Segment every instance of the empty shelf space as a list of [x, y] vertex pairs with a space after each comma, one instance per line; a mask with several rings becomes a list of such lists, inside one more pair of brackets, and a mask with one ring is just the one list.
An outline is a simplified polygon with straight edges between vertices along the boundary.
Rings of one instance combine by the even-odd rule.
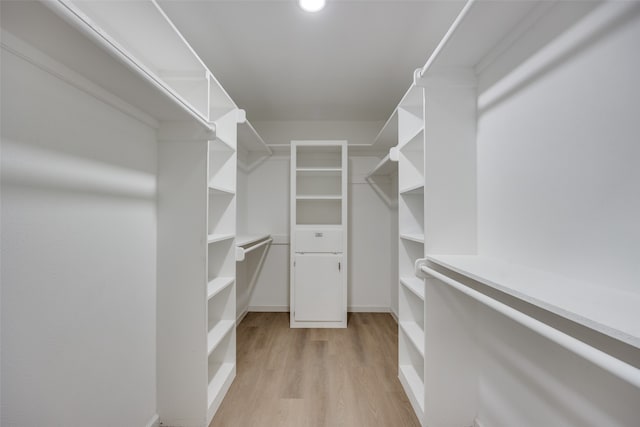
[[[414, 140], [418, 139], [422, 142], [424, 138], [417, 136], [424, 132], [424, 122], [422, 106], [422, 100], [414, 106], [398, 107], [399, 111], [398, 120], [398, 147], [402, 150], [414, 151], [413, 145], [416, 141]], [[422, 88], [416, 88], [413, 93], [417, 94], [418, 98], [422, 98]]]
[[419, 408], [419, 412], [421, 415], [424, 411], [424, 385], [423, 380], [413, 366], [409, 365], [399, 365], [399, 378], [405, 389], [414, 408]]
[[216, 349], [218, 345], [226, 335], [235, 325], [235, 320], [219, 320], [213, 328], [208, 332], [207, 339], [207, 346], [209, 355]]
[[297, 195], [296, 198], [298, 200], [341, 200], [341, 195]]
[[398, 162], [391, 160], [389, 155], [387, 154], [378, 164], [368, 175], [368, 177], [375, 176], [386, 176], [391, 175], [397, 173], [398, 169]]
[[237, 132], [237, 139], [238, 145], [243, 147], [248, 152], [264, 152], [271, 156], [272, 150], [267, 145], [248, 120], [246, 120], [238, 125]]
[[215, 139], [210, 141], [211, 151], [221, 152], [225, 152], [229, 155], [236, 152], [236, 147], [230, 142], [225, 139], [223, 139], [217, 135]]
[[414, 134], [411, 134], [410, 138], [405, 144], [400, 147], [400, 150], [404, 152], [410, 152], [423, 151], [424, 146], [423, 142], [424, 140], [424, 127], [419, 127], [421, 128], [416, 129]]
[[422, 117], [423, 93], [423, 87], [412, 84], [407, 91], [401, 100], [398, 106], [400, 108], [410, 111], [418, 117]]
[[307, 173], [311, 174], [318, 173], [328, 173], [333, 174], [342, 172], [342, 168], [336, 167], [298, 167], [300, 168], [296, 168], [296, 172], [301, 173]]
[[402, 195], [419, 195], [424, 194], [424, 183], [418, 183], [413, 185], [403, 188], [398, 192]]
[[209, 300], [218, 294], [233, 283], [235, 278], [230, 276], [228, 277], [218, 277], [210, 281], [207, 286], [207, 299]]
[[383, 127], [378, 134], [372, 143], [372, 147], [381, 148], [390, 148], [397, 145], [398, 139], [398, 112], [396, 108], [391, 116], [387, 120]]
[[213, 193], [225, 195], [235, 195], [235, 190], [211, 183], [208, 186], [209, 191]]
[[216, 371], [208, 385], [208, 406], [210, 406], [216, 401], [220, 394], [226, 391], [225, 383], [229, 382], [234, 375], [235, 371], [235, 363], [227, 362], [229, 363], [222, 363], [218, 365]]
[[400, 321], [399, 324], [402, 330], [409, 339], [421, 356], [424, 357], [424, 331], [420, 328], [418, 324], [412, 321]]
[[424, 243], [424, 236], [423, 234], [411, 233], [400, 233], [400, 238], [405, 240], [412, 241], [418, 243]]
[[215, 243], [235, 238], [235, 234], [209, 234], [208, 237], [207, 242], [210, 243]]
[[403, 286], [414, 294], [423, 301], [425, 297], [424, 283], [423, 279], [415, 277], [400, 277], [400, 282]]
[[471, 255], [433, 255], [426, 257], [430, 262], [458, 273], [466, 277], [560, 316], [624, 342], [640, 349], [640, 324], [637, 313], [640, 306], [640, 294], [614, 289], [574, 280], [548, 272], [508, 262], [503, 260]]

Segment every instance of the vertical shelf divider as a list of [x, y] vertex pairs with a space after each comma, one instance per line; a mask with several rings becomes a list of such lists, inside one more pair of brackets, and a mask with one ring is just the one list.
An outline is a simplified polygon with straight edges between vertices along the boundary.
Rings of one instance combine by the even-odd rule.
[[420, 423], [424, 426], [425, 394], [425, 354], [428, 350], [425, 346], [425, 312], [424, 281], [414, 275], [414, 265], [417, 260], [425, 257], [424, 196], [425, 176], [424, 88], [413, 84], [397, 108], [398, 124], [398, 147], [396, 151], [398, 158], [398, 231], [399, 235], [398, 252], [398, 310], [398, 331], [399, 337], [398, 372], [399, 378]]

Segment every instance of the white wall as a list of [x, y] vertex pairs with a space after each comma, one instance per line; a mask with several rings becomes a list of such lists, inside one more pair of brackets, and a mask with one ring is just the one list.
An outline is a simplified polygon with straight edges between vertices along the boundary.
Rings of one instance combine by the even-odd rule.
[[[478, 128], [478, 201], [479, 253], [513, 261], [600, 285], [636, 293], [640, 292], [640, 167], [640, 120], [640, 56], [637, 46], [640, 35], [640, 7], [636, 7], [597, 32], [587, 31], [583, 37], [572, 32], [565, 35], [565, 42], [575, 36], [573, 47], [563, 52], [561, 40], [548, 46], [522, 68], [507, 76], [482, 95]], [[632, 426], [638, 423], [640, 392], [636, 389], [496, 314], [483, 309], [480, 342], [483, 349], [481, 366], [479, 419], [487, 426], [576, 426]], [[622, 351], [637, 364], [640, 360], [638, 349]], [[597, 336], [586, 337], [597, 342]]]
[[[363, 178], [379, 162], [379, 157], [351, 155], [349, 160], [350, 176], [349, 191], [350, 263], [348, 303], [350, 310], [377, 311], [386, 311], [390, 308], [391, 286], [397, 287], [397, 278], [392, 276], [393, 264], [397, 263], [396, 256], [391, 249], [391, 231], [392, 211]], [[277, 237], [270, 249], [263, 269], [251, 296], [250, 304], [252, 309], [273, 310], [289, 310], [289, 248], [288, 244], [289, 224], [289, 152], [276, 154], [251, 172], [248, 179], [248, 222], [249, 232], [267, 232]], [[382, 126], [381, 122], [258, 122], [253, 124], [268, 144], [287, 144], [294, 139], [347, 139], [350, 144], [370, 144]]]
[[[637, 12], [626, 16], [602, 35], [560, 55], [555, 55], [560, 43], [548, 47], [528, 64], [525, 70], [502, 79], [500, 93], [510, 89], [515, 92], [481, 111], [478, 126], [478, 179], [479, 251], [483, 254], [517, 261], [577, 279], [636, 292], [640, 292], [640, 221], [640, 167], [639, 121], [640, 101], [640, 55], [635, 47], [640, 37], [640, 19]], [[485, 99], [497, 96], [487, 90]]]
[[[248, 224], [247, 226], [248, 216], [248, 173], [239, 168], [237, 172], [236, 191], [236, 230], [238, 235], [247, 234]], [[236, 314], [239, 318], [247, 311], [249, 303], [249, 285], [248, 281], [251, 276], [247, 274], [248, 259], [243, 262], [236, 263]], [[246, 255], [251, 257], [251, 253]], [[241, 154], [239, 151], [239, 158]]]
[[154, 131], [10, 53], [2, 50], [2, 205], [1, 209], [2, 297], [2, 367], [2, 427], [37, 427], [47, 425], [82, 426], [145, 426], [156, 413], [155, 311], [156, 301], [156, 148]]

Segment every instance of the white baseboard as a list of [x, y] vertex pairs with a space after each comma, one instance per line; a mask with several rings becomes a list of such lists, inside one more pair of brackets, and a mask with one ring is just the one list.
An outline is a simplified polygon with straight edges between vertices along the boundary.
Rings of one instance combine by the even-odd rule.
[[290, 310], [288, 305], [284, 306], [249, 306], [248, 311], [249, 312], [289, 312]]
[[[390, 313], [391, 311], [389, 307], [375, 306], [349, 306], [347, 310], [348, 312], [363, 313]], [[289, 312], [291, 308], [287, 305], [285, 306], [280, 305], [276, 306], [248, 306], [248, 312]], [[397, 318], [392, 312], [392, 316]]]
[[236, 325], [238, 325], [244, 318], [248, 313], [250, 311], [247, 309], [245, 309], [238, 315], [236, 321]]
[[160, 426], [160, 422], [158, 414], [155, 414], [149, 421], [146, 425], [146, 427], [158, 427]]
[[394, 309], [389, 309], [389, 312], [397, 324], [399, 321], [399, 319], [397, 313], [394, 313], [396, 312], [392, 310]]
[[348, 312], [359, 313], [387, 313], [390, 311], [389, 307], [371, 306], [349, 306], [347, 309]]

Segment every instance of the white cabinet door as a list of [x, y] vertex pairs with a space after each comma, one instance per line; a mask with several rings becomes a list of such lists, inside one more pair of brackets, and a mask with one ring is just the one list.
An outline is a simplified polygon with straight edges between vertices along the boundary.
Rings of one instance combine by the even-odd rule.
[[294, 293], [295, 297], [294, 308], [294, 317], [296, 321], [334, 321], [339, 322], [343, 320], [344, 303], [343, 280], [342, 255], [319, 253], [321, 254], [295, 254]]

